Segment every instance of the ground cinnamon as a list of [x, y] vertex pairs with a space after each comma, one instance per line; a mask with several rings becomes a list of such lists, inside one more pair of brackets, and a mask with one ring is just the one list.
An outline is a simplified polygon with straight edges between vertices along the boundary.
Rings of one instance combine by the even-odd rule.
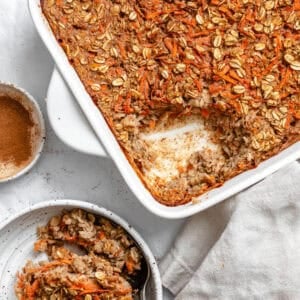
[[2, 167], [6, 165], [13, 165], [19, 168], [31, 158], [33, 150], [32, 143], [32, 138], [31, 134], [34, 124], [31, 118], [30, 112], [19, 102], [8, 96], [0, 96], [0, 164]]

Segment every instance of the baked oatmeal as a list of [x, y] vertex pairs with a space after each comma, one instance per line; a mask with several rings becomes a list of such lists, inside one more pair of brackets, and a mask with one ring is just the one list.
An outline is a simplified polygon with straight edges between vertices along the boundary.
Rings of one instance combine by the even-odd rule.
[[[55, 36], [81, 79], [87, 91], [103, 114], [130, 162], [146, 186], [155, 198], [162, 203], [171, 206], [185, 203], [213, 188], [221, 185], [227, 180], [244, 171], [255, 167], [261, 162], [300, 140], [300, 97], [299, 93], [300, 75], [300, 0], [282, 0], [185, 0], [42, 0], [42, 8]], [[156, 144], [142, 138], [144, 134], [155, 133], [158, 129], [194, 119], [204, 128], [199, 130], [199, 140], [203, 131], [208, 132], [208, 139], [215, 147], [203, 147], [193, 151], [187, 151], [184, 158], [172, 158], [177, 164], [176, 169], [170, 176], [163, 176], [152, 171], [159, 162], [161, 153], [167, 156], [174, 156], [176, 151], [165, 142], [163, 150]], [[179, 149], [188, 148], [189, 144], [179, 144]]]
[[[49, 261], [44, 261], [37, 264], [29, 261], [18, 275], [17, 283], [15, 287], [17, 298], [21, 300], [42, 300], [51, 299], [63, 300], [67, 299], [86, 300], [131, 300], [136, 292], [132, 284], [135, 276], [139, 276], [142, 262], [142, 255], [131, 238], [121, 227], [114, 224], [105, 218], [97, 216], [79, 209], [75, 209], [71, 211], [65, 211], [60, 215], [52, 217], [46, 226], [38, 229], [38, 239], [34, 246], [34, 250], [48, 254]], [[77, 251], [70, 246], [78, 246]]]

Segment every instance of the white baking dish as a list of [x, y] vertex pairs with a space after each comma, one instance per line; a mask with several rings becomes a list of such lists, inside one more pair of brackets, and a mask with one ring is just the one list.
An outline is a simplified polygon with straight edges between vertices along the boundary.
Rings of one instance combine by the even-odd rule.
[[182, 218], [193, 215], [210, 207], [241, 191], [262, 179], [292, 161], [300, 158], [300, 143], [295, 144], [268, 160], [259, 165], [257, 168], [243, 173], [228, 181], [222, 186], [211, 191], [199, 197], [199, 203], [195, 204], [188, 204], [176, 207], [168, 207], [163, 205], [156, 201], [145, 187], [128, 161], [114, 136], [106, 123], [104, 118], [88, 94], [72, 66], [70, 65], [66, 56], [54, 37], [48, 24], [42, 13], [40, 5], [40, 0], [28, 0], [31, 14], [35, 25], [42, 39], [52, 56], [57, 66], [73, 93], [80, 106], [108, 154], [109, 154], [116, 164], [124, 179], [133, 192], [143, 205], [153, 213], [162, 217], [173, 219]]

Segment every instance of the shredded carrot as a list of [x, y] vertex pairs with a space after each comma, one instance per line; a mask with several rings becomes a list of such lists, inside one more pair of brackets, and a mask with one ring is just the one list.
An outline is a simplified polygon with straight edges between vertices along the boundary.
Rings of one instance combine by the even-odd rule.
[[64, 2], [63, 0], [56, 0], [56, 5], [60, 7], [63, 6]]
[[194, 82], [199, 92], [201, 92], [203, 90], [203, 86], [201, 81], [196, 79], [193, 79]]
[[106, 84], [102, 84], [101, 86], [101, 90], [102, 92], [106, 92], [108, 90], [108, 86]]
[[141, 76], [140, 85], [140, 91], [144, 96], [146, 100], [148, 99], [149, 91], [149, 84], [147, 78], [148, 75], [146, 71], [144, 71], [144, 73], [142, 77]]
[[175, 58], [177, 56], [178, 48], [178, 47], [175, 41], [171, 41], [173, 40], [169, 38], [165, 38], [164, 41], [164, 43], [167, 49], [168, 49], [172, 56], [172, 58]]
[[226, 16], [232, 20], [234, 20], [234, 18], [231, 12], [227, 7], [223, 6], [221, 6], [220, 8], [219, 6], [219, 11], [223, 12]]
[[83, 295], [97, 293], [104, 293], [108, 292], [108, 290], [100, 289], [94, 289], [88, 290], [89, 289], [85, 290], [79, 293], [81, 294], [78, 295]]
[[150, 129], [154, 129], [156, 125], [156, 121], [152, 119], [149, 121], [149, 127]]
[[116, 69], [115, 67], [115, 71], [117, 76], [121, 76], [123, 73], [123, 69], [121, 67], [117, 67]]
[[276, 57], [277, 61], [280, 57], [281, 50], [282, 48], [282, 44], [281, 37], [279, 33], [276, 33], [275, 37], [276, 45], [275, 49]]
[[92, 280], [86, 280], [88, 281], [81, 282], [77, 282], [72, 284], [72, 289], [87, 291], [97, 290], [101, 290], [96, 282]]
[[294, 0], [294, 3], [293, 8], [295, 11], [299, 11], [300, 9], [300, 0]]
[[122, 42], [118, 41], [117, 44], [118, 42], [118, 48], [119, 46], [120, 53], [123, 59], [127, 58], [126, 57], [126, 50], [124, 44]]
[[207, 0], [201, 0], [202, 4], [202, 7], [204, 11], [208, 6], [207, 1]]
[[172, 47], [173, 49], [172, 43], [170, 38], [165, 38], [164, 41], [164, 43], [166, 47], [169, 51], [171, 54], [172, 50]]
[[242, 46], [241, 44], [242, 49], [246, 49], [247, 48], [249, 44], [249, 40], [248, 39], [244, 39], [242, 42]]
[[184, 173], [186, 169], [184, 166], [180, 165], [177, 167], [178, 172], [180, 173]]
[[247, 164], [244, 162], [238, 162], [238, 166], [240, 170], [242, 170], [246, 168], [247, 168], [248, 164]]
[[246, 25], [246, 21], [248, 21], [252, 23], [254, 22], [253, 12], [251, 8], [249, 6], [246, 12], [241, 19], [241, 20], [238, 26], [239, 31], [245, 35], [248, 36], [252, 37], [253, 33], [250, 31], [248, 31], [245, 29], [247, 24]]
[[[208, 36], [198, 36], [196, 39], [196, 45], [201, 46], [210, 46], [211, 44], [211, 38]], [[197, 47], [195, 50], [197, 51]]]
[[234, 84], [238, 83], [237, 82], [237, 81], [229, 76], [226, 76], [228, 75], [221, 73], [223, 72], [216, 72], [215, 74], [227, 82]]
[[224, 98], [228, 100], [228, 99], [232, 99], [233, 100], [237, 99], [241, 96], [237, 94], [233, 94], [230, 92], [225, 90], [221, 92], [220, 95]]
[[241, 106], [240, 104], [237, 100], [233, 99], [227, 98], [227, 102], [238, 112], [240, 113], [241, 111]]
[[123, 97], [120, 95], [118, 95], [117, 100], [117, 101], [114, 106], [114, 110], [116, 111], [120, 111], [121, 110], [121, 106], [123, 101]]
[[296, 111], [295, 112], [293, 116], [297, 119], [300, 120], [300, 110]]
[[186, 19], [182, 18], [181, 21], [181, 22], [193, 27], [197, 26], [196, 25], [196, 23], [194, 19]]
[[288, 111], [287, 118], [286, 116], [285, 127], [284, 125], [285, 129], [288, 129], [290, 126], [292, 115], [291, 111]]
[[282, 43], [281, 39], [280, 34], [276, 33], [275, 36], [276, 45], [275, 50], [275, 57], [271, 62], [267, 68], [263, 71], [260, 77], [264, 76], [270, 72], [275, 65], [277, 65], [280, 58], [280, 55], [282, 47]]
[[255, 22], [255, 19], [253, 15], [253, 10], [249, 8], [246, 13], [245, 19], [250, 22], [253, 22], [251, 23]]
[[206, 119], [209, 117], [210, 113], [207, 109], [202, 109], [201, 112], [201, 116]]
[[18, 279], [17, 284], [18, 288], [23, 289], [25, 285], [24, 281], [25, 279], [25, 278], [24, 274], [22, 274], [18, 273], [17, 276]]
[[230, 70], [229, 72], [229, 76], [236, 80], [240, 82], [242, 81], [242, 78], [239, 77], [235, 71], [236, 70]]
[[62, 259], [60, 260], [52, 261], [39, 267], [28, 270], [29, 273], [44, 272], [54, 267], [59, 266], [66, 264], [68, 265], [72, 263], [72, 260], [70, 259]]
[[269, 73], [272, 69], [277, 63], [278, 62], [276, 58], [274, 59], [273, 60], [269, 65], [263, 72], [259, 74], [259, 77], [262, 77]]
[[35, 295], [37, 290], [39, 286], [39, 281], [36, 279], [31, 285], [27, 285], [26, 290], [26, 296], [29, 298], [27, 299], [33, 300], [35, 299]]
[[224, 75], [228, 73], [230, 69], [230, 67], [231, 66], [227, 65], [222, 69], [221, 73], [225, 74]]
[[154, 19], [158, 16], [164, 13], [160, 11], [155, 11], [157, 12], [147, 12], [145, 18], [148, 20]]
[[176, 58], [178, 50], [178, 47], [175, 41], [173, 43], [173, 47], [171, 53], [173, 58]]
[[288, 81], [291, 73], [291, 72], [290, 68], [287, 68], [283, 77], [278, 87], [279, 90], [281, 90], [285, 85]]
[[120, 296], [125, 295], [131, 292], [132, 291], [129, 287], [128, 289], [124, 289], [116, 291], [115, 294], [115, 295]]
[[218, 93], [224, 89], [224, 86], [218, 83], [213, 83], [209, 85], [209, 90], [210, 94], [214, 94]]
[[67, 18], [62, 16], [60, 19], [61, 23], [62, 23], [66, 25], [68, 21]]
[[127, 259], [127, 261], [125, 263], [127, 269], [129, 274], [132, 274], [134, 271], [134, 263], [131, 259]]
[[133, 109], [131, 107], [131, 94], [132, 93], [128, 92], [125, 100], [123, 103], [123, 106], [125, 113], [129, 114], [129, 113], [133, 112]]
[[101, 240], [105, 238], [106, 237], [106, 233], [105, 235], [104, 231], [100, 231], [98, 234], [98, 238]]
[[190, 37], [194, 38], [197, 37], [203, 36], [207, 36], [211, 33], [210, 32], [209, 30], [203, 30], [198, 32], [197, 32], [190, 35]]
[[179, 8], [173, 7], [175, 8], [167, 9], [163, 10], [162, 13], [163, 14], [169, 14], [173, 13], [176, 14], [180, 14], [180, 15], [184, 14], [184, 12], [179, 10], [177, 9]]
[[37, 241], [36, 241], [34, 245], [34, 251], [41, 251], [45, 245], [46, 241], [42, 239], [41, 239]]

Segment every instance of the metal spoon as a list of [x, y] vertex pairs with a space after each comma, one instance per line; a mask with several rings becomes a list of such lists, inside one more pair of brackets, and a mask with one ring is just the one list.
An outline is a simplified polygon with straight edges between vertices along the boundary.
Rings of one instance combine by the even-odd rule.
[[[141, 270], [132, 278], [132, 282], [131, 283], [133, 288], [139, 291], [135, 294], [134, 299], [135, 300], [145, 300], [147, 299], [146, 295], [147, 285], [149, 281], [151, 273], [149, 265], [144, 256], [143, 257], [141, 264]], [[143, 253], [142, 249], [140, 249], [141, 253]]]
[[140, 291], [140, 300], [146, 300], [146, 291], [148, 282], [150, 278], [150, 268], [147, 262], [147, 274], [146, 279], [142, 288]]

